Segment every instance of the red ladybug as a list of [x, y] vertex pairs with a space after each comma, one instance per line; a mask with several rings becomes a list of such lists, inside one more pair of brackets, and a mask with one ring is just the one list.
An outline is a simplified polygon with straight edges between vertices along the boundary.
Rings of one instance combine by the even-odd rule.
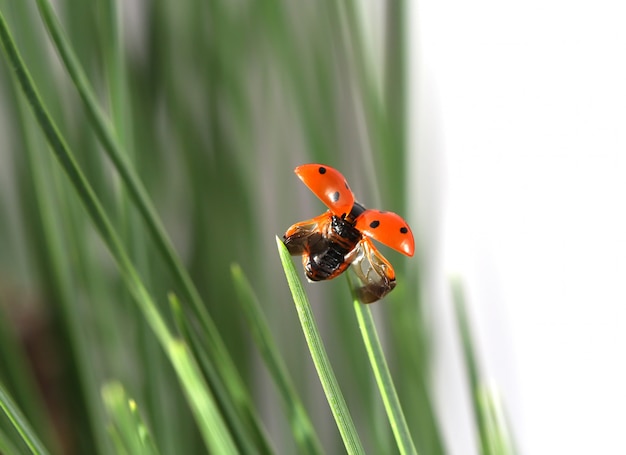
[[372, 242], [372, 238], [408, 256], [414, 256], [414, 239], [408, 224], [396, 213], [367, 209], [356, 200], [344, 176], [338, 171], [328, 166], [317, 164], [306, 164], [296, 168], [295, 172], [308, 188], [330, 209], [326, 212], [310, 220], [297, 223], [290, 227], [283, 236], [283, 241], [291, 255], [301, 255], [306, 276], [311, 281], [329, 280], [338, 276], [350, 266], [357, 279], [358, 285], [356, 291], [359, 298], [363, 303], [372, 303], [382, 298], [395, 287], [395, 273], [391, 265], [376, 248]]

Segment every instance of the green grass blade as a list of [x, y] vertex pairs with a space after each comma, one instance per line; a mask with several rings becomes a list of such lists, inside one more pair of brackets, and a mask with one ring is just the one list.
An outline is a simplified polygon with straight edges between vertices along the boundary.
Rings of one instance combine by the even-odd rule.
[[103, 208], [44, 106], [39, 95], [9, 32], [4, 16], [0, 11], [0, 39], [20, 85], [54, 153], [70, 180], [100, 235], [117, 263], [127, 287], [168, 356], [183, 386], [184, 391], [202, 434], [208, 447], [216, 453], [236, 453], [231, 437], [219, 413], [212, 397], [194, 360], [181, 342], [173, 339], [154, 302], [138, 276], [119, 238]]
[[216, 404], [205, 383], [201, 372], [185, 344], [176, 340], [171, 340], [168, 344], [168, 353], [181, 380], [185, 386], [184, 389], [195, 416], [204, 439], [211, 453], [230, 454], [237, 454], [238, 452]]
[[14, 403], [10, 397], [6, 392], [3, 385], [0, 383], [0, 407], [6, 415], [20, 435], [25, 443], [33, 454], [43, 455], [48, 454], [47, 450], [42, 444], [31, 428], [22, 413]]
[[191, 302], [196, 307], [201, 308], [200, 298], [197, 294], [191, 281], [177, 257], [172, 245], [143, 185], [130, 163], [127, 156], [123, 151], [112, 128], [111, 123], [99, 105], [93, 89], [90, 84], [63, 32], [49, 1], [45, 0], [37, 0], [37, 4], [44, 22], [69, 73], [83, 102], [91, 123], [108, 156], [112, 161], [129, 191], [130, 196], [140, 212], [159, 250], [172, 270], [181, 283]]
[[[11, 320], [8, 313], [5, 309], [6, 302], [0, 296], [0, 383], [4, 384], [6, 393], [10, 393], [32, 423], [35, 428], [44, 428], [45, 416], [43, 409], [43, 400], [37, 388], [35, 378], [29, 374], [29, 368], [25, 350], [19, 339], [14, 327], [10, 325]], [[50, 435], [48, 430], [48, 434], [40, 433], [45, 442], [54, 450], [52, 446], [55, 441], [50, 441]], [[4, 451], [0, 450], [0, 453], [12, 453]]]
[[485, 424], [487, 436], [487, 446], [489, 449], [489, 453], [497, 455], [512, 455], [516, 454], [515, 447], [506, 416], [498, 395], [495, 391], [487, 387], [481, 387], [479, 394], [479, 399], [485, 415]]
[[128, 190], [129, 196], [139, 211], [158, 250], [180, 286], [184, 300], [191, 305], [192, 310], [201, 321], [209, 341], [206, 347], [211, 353], [211, 361], [220, 365], [219, 371], [230, 395], [253, 431], [260, 446], [270, 447], [242, 380], [212, 318], [209, 314], [196, 287], [179, 259], [150, 199], [141, 181], [124, 153], [111, 127], [111, 123], [99, 106], [94, 91], [63, 33], [60, 25], [48, 0], [36, 0], [45, 24], [70, 75], [81, 97], [91, 123], [107, 154], [115, 166]]
[[29, 453], [24, 451], [27, 449], [22, 450], [18, 449], [9, 436], [5, 433], [4, 429], [0, 427], [0, 453], [5, 454], [16, 454]]
[[102, 397], [109, 414], [111, 421], [111, 426], [110, 430], [116, 445], [118, 453], [154, 455], [159, 454], [151, 435], [138, 410], [136, 402], [128, 397], [122, 385], [116, 382], [112, 382], [104, 385], [102, 389]]
[[363, 304], [353, 295], [353, 303], [358, 323], [373, 371], [395, 439], [401, 454], [418, 455], [410, 434], [402, 408], [400, 404], [377, 332], [369, 306]]
[[276, 236], [276, 241], [280, 257], [307, 343], [324, 391], [347, 451], [350, 454], [363, 454], [364, 450], [331, 366], [314, 319], [308, 300], [293, 264], [290, 254], [280, 239]]
[[43, 20], [78, 91], [89, 116], [90, 121], [107, 154], [112, 161], [129, 191], [130, 196], [140, 212], [160, 252], [178, 280], [194, 308], [203, 318], [208, 317], [194, 286], [179, 260], [170, 241], [165, 229], [144, 187], [118, 142], [110, 122], [99, 105], [93, 90], [83, 70], [63, 33], [49, 1], [45, 0], [37, 0], [37, 4], [40, 10]]
[[452, 281], [452, 291], [459, 333], [461, 337], [463, 353], [472, 400], [472, 405], [475, 421], [479, 435], [480, 453], [484, 455], [510, 455], [515, 453], [514, 447], [502, 409], [496, 397], [483, 383], [475, 353], [475, 349], [468, 318], [461, 280], [455, 277]]
[[227, 395], [225, 387], [211, 362], [207, 358], [205, 352], [201, 349], [206, 340], [192, 332], [182, 310], [179, 300], [174, 294], [170, 293], [169, 298], [170, 304], [177, 329], [181, 334], [191, 348], [198, 361], [200, 369], [209, 380], [213, 386], [213, 390], [225, 420], [229, 425], [232, 431], [238, 447], [242, 453], [251, 454], [255, 453], [264, 454], [269, 454], [273, 453], [269, 447], [261, 446], [255, 446], [254, 433], [251, 432], [249, 427], [245, 427], [245, 418], [237, 413], [238, 411], [231, 401], [224, 399]]
[[131, 292], [135, 298], [148, 322], [164, 349], [177, 374], [188, 402], [207, 447], [212, 453], [229, 454], [234, 454], [238, 453], [229, 431], [220, 413], [214, 398], [207, 386], [199, 367], [186, 345], [172, 336], [154, 303], [132, 269], [128, 269], [124, 277], [131, 288]]
[[272, 335], [268, 324], [255, 294], [239, 265], [233, 264], [230, 268], [235, 287], [253, 338], [276, 385], [287, 409], [289, 423], [300, 453], [305, 454], [323, 454], [320, 442], [302, 402], [296, 391], [280, 353]]
[[461, 338], [463, 354], [472, 400], [472, 409], [479, 436], [479, 452], [484, 455], [492, 455], [488, 443], [488, 438], [484, 409], [481, 402], [480, 395], [480, 381], [478, 367], [467, 315], [463, 291], [460, 280], [454, 279], [452, 282], [452, 291], [457, 321], [458, 328]]

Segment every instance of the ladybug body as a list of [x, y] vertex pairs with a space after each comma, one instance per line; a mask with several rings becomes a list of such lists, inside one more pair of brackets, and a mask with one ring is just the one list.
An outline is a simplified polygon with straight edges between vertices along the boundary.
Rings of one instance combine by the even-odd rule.
[[367, 209], [355, 199], [344, 177], [336, 170], [327, 166], [316, 164], [308, 164], [296, 168], [295, 172], [312, 191], [329, 207], [328, 211], [317, 217], [291, 226], [284, 235], [284, 243], [292, 255], [301, 255], [306, 276], [311, 281], [329, 280], [338, 276], [349, 268], [353, 273], [358, 283], [356, 292], [360, 300], [365, 303], [370, 303], [382, 298], [395, 287], [395, 272], [389, 263], [374, 246], [371, 237], [409, 256], [413, 256], [414, 242], [412, 233], [404, 220], [394, 213]]
[[[312, 281], [320, 281], [333, 278], [345, 271], [350, 264], [346, 259], [352, 251], [356, 248], [362, 237], [361, 233], [355, 228], [353, 224], [329, 212], [325, 212], [323, 220], [318, 225], [319, 232], [308, 235], [305, 244], [306, 257], [307, 261], [304, 265], [307, 277]], [[294, 242], [299, 236], [286, 237], [285, 243], [291, 254], [297, 254], [297, 247], [293, 249]]]

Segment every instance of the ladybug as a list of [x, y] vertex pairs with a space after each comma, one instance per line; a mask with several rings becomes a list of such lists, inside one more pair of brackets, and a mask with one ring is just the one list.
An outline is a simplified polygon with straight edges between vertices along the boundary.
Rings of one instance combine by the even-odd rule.
[[296, 168], [295, 173], [303, 182], [330, 210], [312, 219], [294, 224], [284, 234], [283, 241], [291, 255], [302, 257], [305, 274], [310, 281], [331, 280], [350, 268], [358, 284], [355, 290], [360, 301], [364, 303], [371, 303], [381, 299], [395, 287], [396, 283], [394, 269], [376, 248], [371, 239], [376, 240], [410, 257], [414, 255], [414, 237], [408, 225], [399, 215], [391, 212], [368, 209], [356, 200], [344, 176], [338, 171], [329, 166], [318, 164], [305, 164]]

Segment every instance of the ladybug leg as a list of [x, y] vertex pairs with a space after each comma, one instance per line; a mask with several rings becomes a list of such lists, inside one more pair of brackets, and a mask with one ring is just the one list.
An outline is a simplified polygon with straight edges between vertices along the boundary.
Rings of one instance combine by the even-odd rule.
[[323, 214], [311, 219], [294, 224], [286, 231], [283, 237], [283, 242], [292, 256], [302, 255], [310, 251], [312, 247], [324, 242], [324, 238], [323, 233], [329, 223], [330, 215], [328, 211]]

